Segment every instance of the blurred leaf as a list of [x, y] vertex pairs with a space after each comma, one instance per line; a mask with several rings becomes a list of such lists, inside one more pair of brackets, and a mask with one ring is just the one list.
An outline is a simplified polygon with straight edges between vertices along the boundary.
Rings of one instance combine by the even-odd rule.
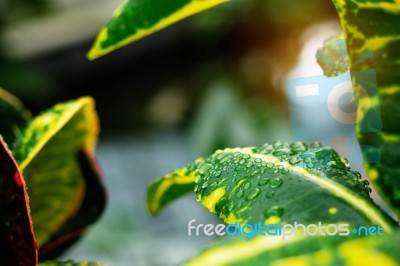
[[34, 118], [30, 125], [24, 131], [21, 138], [14, 144], [13, 153], [26, 177], [31, 209], [32, 219], [35, 226], [35, 234], [40, 248], [49, 241], [65, 224], [71, 217], [75, 216], [81, 207], [85, 196], [85, 182], [78, 155], [81, 150], [93, 156], [97, 136], [99, 129], [97, 116], [94, 109], [94, 100], [88, 97], [84, 97], [77, 100], [56, 105], [51, 109]]
[[304, 236], [290, 237], [284, 241], [279, 237], [258, 237], [248, 241], [243, 239], [229, 242], [223, 242], [206, 249], [193, 259], [184, 264], [186, 266], [207, 265], [214, 266], [222, 265], [226, 266], [230, 265], [253, 266], [259, 265], [282, 266], [292, 266], [296, 265], [300, 266], [310, 266], [314, 265], [323, 266], [336, 265], [334, 266], [378, 265], [393, 266], [397, 265], [400, 260], [400, 254], [397, 249], [400, 244], [400, 230], [394, 234], [382, 236], [371, 236], [344, 242], [346, 238], [340, 237], [311, 237], [304, 239]]
[[316, 55], [317, 61], [323, 70], [326, 76], [336, 76], [343, 73], [347, 72], [349, 68], [346, 47], [346, 43], [341, 33], [340, 35], [330, 38], [324, 41], [323, 47], [318, 50]]
[[[400, 170], [399, 166], [400, 154], [400, 100], [400, 12], [399, 1], [371, 1], [363, 0], [345, 1], [333, 0], [340, 17], [346, 41], [353, 82], [353, 88], [358, 108], [357, 113], [360, 118], [374, 107], [380, 107], [382, 128], [371, 128], [368, 119], [359, 119], [355, 129], [360, 145], [374, 147], [373, 149], [363, 149], [363, 153], [368, 176], [381, 196], [396, 213], [400, 218], [400, 189], [399, 182]], [[362, 93], [359, 84], [365, 84], [379, 88], [378, 94], [372, 95]], [[380, 156], [380, 162], [370, 162], [369, 158], [378, 152]], [[357, 75], [355, 71], [370, 70], [371, 75]], [[377, 84], [373, 78], [375, 72]]]
[[[264, 224], [283, 222], [290, 223], [299, 222], [305, 224], [317, 223], [322, 221], [326, 224], [342, 222], [354, 226], [379, 225], [389, 234], [396, 223], [376, 206], [369, 196], [370, 190], [367, 182], [362, 180], [359, 173], [351, 171], [346, 160], [338, 155], [332, 148], [322, 147], [317, 142], [309, 146], [300, 142], [290, 144], [277, 142], [273, 145], [265, 144], [257, 148], [252, 147], [218, 150], [211, 156], [191, 166], [191, 175], [196, 175], [195, 182], [195, 192], [199, 201], [208, 209], [227, 223], [254, 224], [260, 222]], [[163, 181], [168, 185], [169, 180], [168, 175], [164, 179], [156, 181], [159, 187], [163, 187]], [[167, 195], [163, 197], [177, 198], [177, 195]], [[165, 193], [175, 193], [171, 190]], [[148, 201], [154, 198], [148, 196]]]
[[29, 112], [25, 109], [20, 101], [12, 95], [6, 91], [0, 88], [0, 115], [1, 119], [0, 124], [0, 134], [4, 138], [5, 142], [11, 145], [27, 124], [28, 120], [31, 116]]
[[48, 261], [44, 262], [40, 262], [39, 265], [40, 266], [101, 266], [101, 264], [97, 262], [77, 262], [77, 263], [69, 261], [65, 262], [57, 262]]
[[228, 0], [171, 0], [167, 3], [162, 0], [126, 0], [126, 2], [117, 10], [112, 18], [99, 34], [93, 46], [88, 54], [88, 58], [92, 60], [149, 35], [185, 18], [227, 1]]
[[37, 261], [37, 247], [29, 211], [29, 203], [24, 180], [21, 173], [8, 148], [1, 137], [0, 138], [0, 206], [0, 256], [2, 265], [13, 266], [35, 266]]
[[257, 144], [261, 144], [267, 141], [272, 141], [277, 138], [284, 139], [289, 137], [284, 133], [289, 131], [284, 126], [285, 119], [279, 110], [280, 108], [271, 102], [259, 101], [245, 101], [241, 96], [236, 86], [229, 82], [225, 81], [221, 81], [213, 84], [204, 95], [197, 110], [190, 129], [190, 146], [194, 154], [206, 155], [220, 148], [232, 146], [247, 146]]
[[51, 80], [29, 64], [10, 59], [5, 57], [0, 54], [0, 84], [10, 92], [25, 100], [42, 106], [52, 101], [57, 93], [57, 91]]

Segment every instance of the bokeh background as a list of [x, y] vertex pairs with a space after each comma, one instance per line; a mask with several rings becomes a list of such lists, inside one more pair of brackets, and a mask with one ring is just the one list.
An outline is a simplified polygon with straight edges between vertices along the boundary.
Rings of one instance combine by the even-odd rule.
[[291, 141], [291, 133], [285, 87], [287, 78], [323, 74], [315, 59], [315, 53], [325, 39], [340, 32], [339, 20], [331, 1], [311, 0], [235, 0], [195, 16], [93, 62], [87, 60], [85, 56], [102, 25], [109, 19], [122, 0], [0, 0], [0, 85], [20, 98], [34, 114], [56, 103], [85, 95], [92, 95], [96, 100], [102, 127], [97, 154], [102, 167], [109, 197], [108, 207], [102, 218], [77, 245], [64, 255], [62, 259], [95, 260], [110, 265], [174, 265], [191, 257], [201, 248], [215, 240], [209, 237], [188, 237], [186, 224], [193, 218], [199, 223], [218, 223], [217, 219], [196, 202], [194, 194], [189, 195], [170, 206], [157, 218], [150, 218], [145, 207], [146, 186], [154, 179], [218, 148], [229, 146], [254, 146], [277, 140]]

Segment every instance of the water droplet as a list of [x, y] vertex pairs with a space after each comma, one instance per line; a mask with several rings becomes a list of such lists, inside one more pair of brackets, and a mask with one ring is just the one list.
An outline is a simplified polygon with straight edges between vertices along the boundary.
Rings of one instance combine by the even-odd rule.
[[296, 143], [292, 143], [290, 146], [290, 147], [293, 151], [298, 153], [299, 152], [303, 152], [307, 150], [307, 147], [301, 142], [294, 142]]
[[313, 168], [314, 166], [314, 164], [312, 163], [308, 163], [307, 166], [309, 168]]
[[215, 177], [219, 177], [220, 176], [222, 172], [218, 170], [216, 171], [215, 171], [214, 175]]
[[232, 211], [234, 207], [234, 203], [232, 201], [228, 204], [227, 208], [230, 213]]
[[230, 154], [226, 153], [219, 153], [216, 157], [216, 159], [220, 160], [228, 156]]
[[244, 186], [244, 189], [249, 189], [251, 185], [250, 183], [246, 183]]
[[264, 214], [267, 218], [273, 216], [281, 217], [284, 211], [284, 209], [278, 206], [273, 206], [269, 208], [264, 212]]
[[236, 194], [236, 197], [241, 198], [244, 196], [244, 193], [242, 189], [239, 189]]
[[260, 192], [260, 189], [259, 188], [255, 188], [246, 198], [246, 200], [248, 200], [249, 201], [254, 199], [259, 196]]
[[274, 143], [273, 146], [275, 149], [281, 148], [283, 145], [281, 141], [278, 141]]
[[317, 142], [313, 142], [315, 143], [311, 143], [309, 147], [312, 149], [318, 149], [322, 147], [321, 143]]
[[266, 198], [270, 199], [274, 197], [276, 192], [272, 190], [270, 192], [269, 190], [266, 194]]
[[204, 182], [201, 187], [204, 188], [208, 187], [209, 186], [208, 182]]
[[239, 161], [239, 164], [242, 165], [246, 162], [243, 158], [242, 160]]
[[256, 170], [252, 172], [251, 175], [252, 176], [254, 176], [258, 174], [258, 171]]
[[253, 166], [253, 163], [249, 162], [246, 164], [247, 169], [248, 168], [249, 168]]
[[242, 157], [245, 159], [249, 159], [250, 157], [250, 155], [246, 154], [245, 153]]
[[258, 184], [259, 186], [263, 186], [267, 184], [269, 181], [269, 179], [265, 178], [263, 178], [259, 180]]
[[267, 163], [266, 166], [268, 168], [272, 168], [274, 165], [271, 163]]
[[269, 185], [270, 188], [277, 188], [281, 186], [283, 182], [281, 179], [282, 178], [274, 178], [270, 180]]
[[203, 163], [199, 168], [199, 173], [201, 174], [205, 174], [208, 170], [212, 169], [212, 165], [207, 163]]
[[290, 159], [289, 162], [291, 164], [297, 164], [299, 161], [300, 160], [296, 157], [294, 157]]
[[290, 153], [290, 149], [286, 148], [282, 148], [280, 149], [279, 149], [273, 152], [272, 154], [275, 156], [282, 156]]

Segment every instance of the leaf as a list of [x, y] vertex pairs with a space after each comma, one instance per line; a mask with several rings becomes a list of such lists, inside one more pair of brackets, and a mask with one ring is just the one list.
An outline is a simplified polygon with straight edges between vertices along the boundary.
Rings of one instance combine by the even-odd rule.
[[[373, 107], [380, 105], [381, 109], [382, 129], [371, 127], [368, 120], [362, 118], [358, 123], [356, 128], [358, 140], [360, 144], [371, 148], [363, 150], [368, 175], [381, 196], [400, 217], [400, 169], [398, 163], [400, 159], [400, 108], [398, 103], [400, 99], [400, 52], [398, 48], [400, 44], [400, 10], [398, 1], [377, 1], [355, 0], [349, 1], [333, 0], [339, 14], [346, 41], [356, 99], [358, 103], [358, 116], [365, 114]], [[377, 86], [379, 90], [379, 95], [368, 95], [360, 93], [358, 84], [365, 82], [366, 76], [355, 74], [361, 70], [370, 70], [376, 72]], [[380, 156], [380, 160], [370, 160], [370, 158]], [[370, 74], [367, 78], [374, 80]]]
[[46, 111], [34, 118], [30, 125], [26, 128], [15, 145], [13, 151], [15, 157], [26, 178], [31, 210], [32, 219], [35, 226], [35, 234], [40, 248], [49, 241], [65, 224], [70, 218], [77, 214], [84, 200], [85, 182], [78, 158], [78, 153], [83, 150], [92, 156], [94, 152], [95, 144], [99, 129], [97, 117], [95, 112], [93, 98], [84, 97], [74, 101], [55, 105], [52, 109]]
[[127, 0], [114, 14], [114, 15], [104, 28], [100, 32], [93, 46], [88, 54], [88, 58], [92, 60], [149, 35], [183, 19], [190, 16], [227, 1], [228, 0], [171, 0], [167, 3], [162, 0]]
[[101, 264], [97, 262], [79, 262], [77, 263], [69, 261], [65, 262], [59, 262], [48, 261], [44, 262], [40, 262], [39, 265], [40, 266], [101, 266]]
[[106, 198], [105, 189], [102, 183], [101, 178], [100, 170], [94, 158], [86, 152], [82, 151], [78, 155], [78, 159], [80, 167], [85, 183], [85, 195], [81, 206], [78, 212], [74, 216], [70, 217], [66, 223], [57, 234], [52, 237], [39, 251], [39, 257], [44, 260], [57, 258], [61, 253], [78, 240], [80, 236], [84, 233], [87, 226], [95, 222], [102, 214], [106, 204]]
[[316, 56], [317, 61], [323, 70], [326, 76], [336, 76], [343, 73], [347, 72], [349, 68], [347, 54], [346, 43], [341, 33], [340, 35], [332, 37], [324, 41], [322, 48], [318, 49]]
[[[352, 226], [379, 225], [389, 234], [396, 223], [378, 208], [369, 196], [370, 190], [367, 181], [363, 181], [359, 173], [351, 171], [345, 159], [340, 157], [333, 149], [315, 143], [308, 146], [300, 142], [290, 144], [277, 142], [273, 145], [265, 144], [257, 148], [239, 148], [219, 150], [211, 156], [195, 164], [196, 169], [195, 192], [199, 201], [208, 209], [229, 224], [237, 222], [241, 224], [256, 224], [260, 222], [266, 224], [282, 222], [292, 223], [297, 222], [309, 224], [346, 222]], [[170, 195], [168, 190], [162, 197], [176, 198], [176, 195]], [[169, 182], [168, 178], [164, 178], [157, 186], [162, 187], [164, 182]]]
[[15, 266], [32, 266], [36, 265], [37, 259], [37, 247], [29, 211], [29, 202], [24, 180], [21, 173], [8, 148], [0, 136], [0, 221], [0, 256], [2, 265]]
[[283, 241], [278, 237], [258, 237], [248, 241], [243, 239], [222, 243], [206, 249], [194, 258], [183, 265], [187, 266], [208, 265], [213, 266], [222, 265], [226, 266], [231, 265], [239, 265], [244, 266], [259, 265], [282, 266], [291, 265], [308, 266], [317, 265], [324, 266], [333, 265], [338, 266], [375, 265], [396, 266], [400, 260], [400, 255], [397, 248], [400, 244], [400, 232], [398, 231], [394, 234], [390, 235], [365, 237], [344, 242], [342, 237], [309, 237], [305, 239], [304, 237], [292, 237]]
[[0, 118], [1, 116], [0, 125], [0, 133], [3, 137], [5, 142], [11, 145], [26, 125], [29, 118], [30, 118], [30, 114], [23, 106], [18, 99], [6, 91], [0, 88]]
[[193, 191], [196, 177], [196, 169], [194, 165], [191, 165], [186, 168], [179, 169], [155, 181], [149, 186], [147, 196], [147, 207], [150, 213], [155, 216], [167, 205], [174, 200], [187, 193]]

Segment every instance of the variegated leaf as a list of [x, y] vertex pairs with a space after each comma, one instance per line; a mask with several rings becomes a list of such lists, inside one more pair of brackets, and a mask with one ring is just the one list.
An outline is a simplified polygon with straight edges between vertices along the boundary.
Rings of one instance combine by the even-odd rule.
[[300, 235], [283, 240], [278, 237], [265, 237], [260, 236], [249, 241], [243, 239], [220, 243], [202, 251], [199, 255], [184, 264], [186, 266], [199, 266], [203, 265], [216, 266], [230, 266], [234, 265], [249, 266], [256, 266], [260, 265], [271, 266], [312, 266], [316, 265], [321, 266], [347, 266], [370, 265], [395, 266], [399, 265], [400, 258], [400, 254], [397, 249], [400, 244], [400, 230], [394, 234], [382, 236], [373, 236], [344, 241], [344, 237], [304, 237]]
[[126, 2], [116, 11], [114, 15], [104, 28], [100, 32], [93, 46], [88, 54], [88, 59], [95, 59], [110, 52], [149, 35], [185, 18], [227, 1], [228, 0], [170, 0], [166, 2], [162, 0], [126, 0]]
[[[400, 214], [400, 170], [399, 165], [400, 155], [400, 102], [400, 2], [396, 0], [390, 1], [348, 0], [333, 0], [338, 11], [346, 40], [356, 99], [358, 104], [358, 117], [361, 117], [372, 108], [380, 105], [382, 121], [382, 128], [371, 128], [370, 121], [363, 119], [359, 120], [356, 128], [359, 142], [363, 146], [375, 147], [375, 149], [364, 149], [363, 152], [368, 175], [380, 194], [399, 216]], [[375, 71], [379, 95], [370, 95], [361, 93], [358, 85], [366, 82], [366, 76], [357, 74], [361, 70]], [[371, 162], [370, 157], [380, 155], [380, 161]], [[375, 82], [370, 74], [371, 82]]]
[[65, 224], [68, 220], [78, 212], [83, 202], [85, 190], [85, 182], [78, 158], [78, 153], [82, 150], [93, 156], [97, 136], [99, 130], [97, 116], [94, 109], [94, 101], [88, 96], [75, 101], [59, 104], [37, 116], [22, 133], [22, 137], [17, 141], [13, 149], [13, 153], [26, 179], [33, 222], [35, 226], [35, 234], [40, 247], [50, 240]]
[[[389, 234], [396, 223], [384, 213], [373, 202], [369, 196], [370, 190], [368, 182], [362, 180], [359, 173], [351, 171], [345, 159], [341, 157], [331, 148], [323, 147], [316, 143], [308, 145], [298, 142], [290, 144], [278, 142], [272, 145], [266, 144], [257, 148], [239, 148], [220, 150], [209, 157], [190, 166], [190, 176], [196, 176], [191, 179], [196, 183], [195, 192], [199, 201], [208, 209], [227, 223], [253, 224], [260, 222], [264, 224], [281, 222], [288, 223], [299, 222], [306, 224], [322, 222], [327, 224], [345, 222], [353, 226], [373, 225], [380, 225]], [[164, 190], [157, 202], [162, 202], [164, 198], [173, 199], [180, 195], [173, 195], [175, 190]], [[155, 182], [157, 187], [168, 187], [171, 178], [168, 176]], [[155, 197], [148, 197], [148, 204], [151, 205]], [[155, 214], [163, 204], [158, 204]], [[175, 181], [174, 186], [180, 186]]]

